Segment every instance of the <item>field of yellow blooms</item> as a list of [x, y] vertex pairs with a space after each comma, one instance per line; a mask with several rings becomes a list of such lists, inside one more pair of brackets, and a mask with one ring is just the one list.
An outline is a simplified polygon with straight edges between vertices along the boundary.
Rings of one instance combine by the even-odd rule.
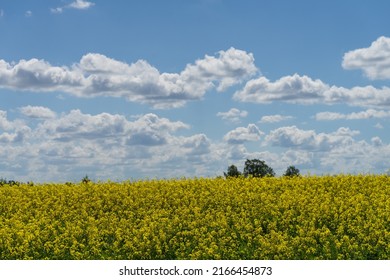
[[380, 175], [339, 175], [335, 176], [309, 176], [286, 178], [188, 179], [85, 183], [73, 184], [41, 184], [0, 187], [0, 259], [200, 259], [390, 259], [390, 176]]

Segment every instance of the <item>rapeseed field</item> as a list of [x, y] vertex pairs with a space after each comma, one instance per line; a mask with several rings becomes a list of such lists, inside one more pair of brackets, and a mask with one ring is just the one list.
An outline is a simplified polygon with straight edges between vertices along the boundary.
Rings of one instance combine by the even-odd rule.
[[286, 260], [301, 259], [390, 259], [390, 176], [380, 175], [339, 175], [335, 176], [305, 176], [290, 178], [203, 178], [114, 182], [93, 182], [58, 184], [25, 184], [0, 187], [0, 259], [74, 259], [78, 260], [135, 259], [139, 260], [150, 259], [282, 259]]

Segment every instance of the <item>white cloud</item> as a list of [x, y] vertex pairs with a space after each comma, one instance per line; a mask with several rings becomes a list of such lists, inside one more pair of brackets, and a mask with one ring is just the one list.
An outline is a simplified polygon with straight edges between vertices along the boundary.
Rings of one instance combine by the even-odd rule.
[[25, 16], [27, 17], [31, 17], [33, 15], [32, 11], [29, 10], [25, 12]]
[[317, 174], [332, 173], [352, 173], [371, 172], [380, 173], [387, 169], [390, 163], [390, 145], [385, 143], [378, 137], [373, 137], [370, 142], [356, 140], [355, 136], [359, 135], [359, 131], [357, 131], [342, 127], [335, 131], [330, 133], [318, 133], [313, 130], [303, 130], [293, 126], [289, 127], [281, 127], [270, 132], [265, 138], [264, 144], [286, 149], [286, 151], [275, 153], [276, 159], [269, 155], [269, 163], [281, 172], [289, 165], [292, 164], [309, 172], [313, 172]]
[[0, 87], [4, 87], [23, 90], [40, 91], [47, 91], [64, 90], [77, 87], [81, 88], [83, 86], [84, 78], [77, 71], [64, 67], [54, 67], [43, 60], [33, 59], [29, 60], [21, 60], [17, 63], [8, 63], [3, 60], [0, 60]]
[[269, 81], [266, 77], [261, 77], [248, 81], [243, 89], [234, 94], [234, 99], [244, 102], [265, 103], [269, 103], [275, 101], [283, 101], [307, 104], [315, 103], [322, 98], [322, 93], [330, 88], [320, 80], [313, 80], [306, 76], [299, 76], [297, 73], [292, 76], [286, 76], [274, 82]]
[[31, 130], [22, 120], [8, 120], [7, 112], [5, 111], [0, 110], [0, 142], [4, 144], [7, 143], [18, 143], [22, 142], [27, 138], [29, 137]]
[[37, 129], [37, 135], [44, 136], [54, 141], [69, 142], [83, 140], [103, 140], [114, 139], [124, 145], [154, 145], [165, 144], [171, 133], [181, 129], [187, 129], [189, 126], [179, 121], [173, 122], [165, 118], [161, 118], [154, 114], [148, 114], [141, 116], [133, 122], [129, 121], [122, 115], [105, 113], [94, 115], [82, 113], [80, 110], [72, 110], [72, 111], [58, 118], [46, 120], [39, 125]]
[[0, 110], [0, 130], [9, 131], [20, 129], [24, 127], [25, 125], [24, 121], [20, 120], [9, 120], [8, 117], [7, 111]]
[[218, 112], [217, 115], [218, 116], [222, 118], [224, 120], [234, 123], [238, 123], [242, 120], [240, 119], [243, 118], [247, 116], [248, 114], [248, 112], [244, 110], [242, 111], [236, 108], [232, 108], [227, 112]]
[[0, 142], [3, 143], [13, 143], [11, 144], [23, 142], [27, 137], [28, 139], [30, 132], [31, 134], [31, 130], [29, 127], [25, 126], [23, 126], [23, 127], [15, 129], [15, 132], [11, 133], [5, 132], [0, 134]]
[[0, 110], [0, 129], [5, 130], [7, 131], [12, 129], [13, 127], [13, 126], [12, 122], [9, 121], [7, 117], [7, 112], [5, 111]]
[[142, 116], [137, 120], [129, 125], [130, 133], [126, 140], [126, 145], [143, 145], [147, 146], [162, 145], [167, 143], [169, 136], [169, 132], [173, 132], [182, 129], [188, 129], [189, 126], [181, 122], [172, 122], [165, 118], [160, 118], [154, 114], [149, 114]]
[[256, 141], [260, 140], [261, 135], [265, 134], [261, 131], [259, 129], [255, 124], [250, 124], [246, 127], [237, 127], [237, 128], [233, 130], [228, 132], [224, 137], [223, 140], [230, 144], [242, 144], [245, 142]]
[[55, 14], [59, 14], [63, 12], [64, 8], [62, 7], [58, 7], [56, 8], [52, 8], [50, 9], [51, 13]]
[[213, 89], [222, 90], [237, 83], [241, 82], [257, 72], [254, 62], [253, 55], [237, 49], [231, 48], [226, 51], [220, 51], [216, 57], [206, 55], [204, 59], [197, 60], [194, 64], [190, 64], [180, 73], [162, 73], [145, 61], [140, 60], [130, 65], [107, 57], [100, 54], [88, 54], [82, 57], [79, 63], [70, 67], [64, 66], [59, 67], [50, 65], [47, 61], [37, 59], [21, 60], [17, 63], [9, 63], [0, 59], [0, 87], [41, 92], [62, 91], [80, 97], [92, 97], [99, 96], [122, 97], [130, 101], [149, 104], [156, 108], [170, 108], [183, 106], [188, 101], [201, 99], [207, 91]]
[[[133, 177], [158, 177], [207, 176], [221, 175], [230, 163], [242, 167], [246, 158], [257, 158], [265, 160], [280, 176], [290, 164], [296, 165], [302, 172], [311, 171], [316, 173], [363, 172], [380, 172], [387, 169], [390, 163], [390, 145], [375, 135], [367, 142], [354, 139], [360, 132], [342, 127], [333, 132], [327, 133], [300, 129], [294, 126], [277, 128], [263, 138], [263, 134], [255, 124], [250, 124], [246, 127], [239, 127], [227, 133], [221, 143], [215, 143], [204, 134], [191, 134], [188, 124], [150, 114], [142, 115], [129, 119], [122, 115], [109, 113], [87, 114], [79, 110], [73, 110], [66, 113], [56, 114], [50, 118], [41, 118], [43, 110], [36, 106], [18, 108], [28, 113], [19, 115], [25, 118], [39, 116], [34, 127], [28, 127], [23, 119], [10, 119], [5, 111], [0, 111], [0, 151], [2, 176], [19, 180], [50, 181], [79, 180], [87, 174], [96, 179], [108, 179], [121, 180]], [[257, 142], [259, 147], [252, 151], [245, 145], [253, 141]], [[179, 134], [185, 129], [185, 136]]]
[[383, 129], [384, 128], [382, 124], [381, 123], [377, 123], [374, 127], [378, 129]]
[[87, 9], [95, 5], [95, 3], [90, 2], [82, 0], [77, 0], [69, 4], [70, 9], [71, 8], [78, 9]]
[[290, 116], [287, 116], [276, 114], [277, 115], [272, 115], [264, 116], [261, 118], [259, 122], [262, 123], [275, 123], [291, 119], [294, 117]]
[[288, 151], [284, 152], [280, 158], [280, 161], [284, 164], [280, 167], [285, 170], [288, 166], [292, 165], [297, 166], [306, 166], [304, 165], [311, 166], [313, 163], [314, 157], [314, 153], [310, 151], [305, 151], [299, 150], [301, 151], [293, 150], [286, 150]]
[[378, 147], [383, 146], [383, 144], [382, 140], [378, 137], [372, 137], [371, 140], [371, 144], [372, 142], [373, 146]]
[[106, 113], [102, 113], [97, 115], [84, 114], [79, 110], [73, 110], [59, 118], [46, 120], [38, 127], [38, 131], [42, 136], [46, 135], [45, 137], [58, 141], [73, 141], [79, 139], [97, 139], [113, 137], [122, 137], [128, 130], [129, 124], [125, 117], [118, 115], [114, 115]]
[[[348, 145], [341, 145], [336, 147], [327, 153], [321, 155], [319, 165], [324, 170], [328, 167], [329, 172], [336, 173], [363, 173], [378, 173], [386, 171], [390, 163], [390, 144], [384, 144], [379, 137], [374, 137], [369, 144], [365, 141], [353, 141]], [[317, 158], [320, 155], [316, 155]]]
[[19, 110], [22, 114], [26, 116], [31, 118], [46, 119], [51, 119], [56, 117], [56, 113], [50, 109], [45, 107], [39, 106], [35, 106], [27, 105], [29, 106], [20, 107]]
[[[358, 141], [351, 137], [346, 141], [338, 140], [333, 146], [325, 150], [315, 150], [312, 145], [289, 146], [289, 145], [284, 146], [285, 150], [274, 152], [268, 151], [269, 147], [265, 151], [249, 152], [241, 145], [237, 145], [243, 149], [234, 160], [234, 164], [238, 162], [243, 166], [243, 158], [258, 158], [263, 160], [274, 169], [277, 175], [282, 175], [289, 165], [293, 165], [300, 169], [301, 174], [329, 174], [352, 173], [381, 173], [385, 172], [390, 164], [390, 145], [385, 143], [378, 137], [373, 137], [370, 142], [362, 141]], [[332, 134], [341, 134], [336, 131], [327, 136], [334, 137]], [[314, 133], [313, 135], [319, 135], [322, 133]], [[348, 138], [347, 135], [341, 136], [340, 137]]]
[[351, 144], [353, 141], [352, 137], [359, 134], [359, 131], [353, 131], [348, 128], [341, 127], [335, 132], [327, 134], [327, 133], [317, 133], [313, 130], [304, 130], [300, 129], [295, 126], [291, 126], [287, 127], [282, 127], [274, 130], [269, 133], [266, 137], [266, 142], [274, 146], [286, 147], [288, 148], [292, 147], [299, 148], [306, 150], [312, 150], [327, 151], [333, 149], [338, 146]]
[[363, 119], [380, 118], [390, 118], [390, 111], [367, 109], [369, 110], [358, 112], [354, 112], [349, 114], [345, 114], [334, 112], [321, 112], [316, 114], [315, 117], [316, 120], [342, 120], [340, 119], [349, 120], [359, 120]]
[[90, 171], [104, 178], [111, 178], [116, 175], [122, 179], [129, 178], [135, 174], [139, 176], [175, 177], [214, 174], [220, 169], [215, 164], [223, 154], [204, 134], [195, 134], [187, 136], [176, 135], [180, 130], [189, 128], [188, 124], [178, 121], [174, 121], [151, 114], [142, 115], [131, 121], [121, 115], [105, 113], [93, 115], [84, 113], [79, 110], [73, 110], [67, 113], [57, 114], [52, 118], [37, 118], [38, 124], [30, 128], [23, 124], [23, 120], [9, 120], [5, 111], [0, 111], [0, 156], [4, 160], [0, 164], [4, 176], [19, 174], [21, 180], [56, 181], [74, 178], [79, 179]]
[[336, 112], [320, 112], [315, 115], [315, 119], [318, 120], [322, 121], [325, 120], [334, 120], [347, 119], [348, 115]]
[[376, 88], [372, 86], [346, 88], [334, 86], [330, 86], [324, 83], [320, 80], [314, 80], [307, 76], [302, 76], [295, 74], [292, 76], [285, 76], [274, 82], [269, 81], [266, 77], [262, 77], [248, 81], [242, 90], [236, 92], [233, 97], [236, 101], [265, 104], [279, 101], [298, 104], [339, 104], [341, 103], [353, 106], [368, 107], [390, 107], [390, 87]]
[[90, 8], [95, 5], [95, 3], [87, 1], [81, 0], [77, 0], [75, 1], [70, 3], [70, 4], [63, 6], [55, 8], [51, 8], [50, 11], [55, 14], [58, 14], [64, 12], [65, 9], [70, 9], [85, 10]]
[[210, 148], [211, 144], [210, 141], [205, 134], [198, 134], [186, 138], [182, 138], [181, 145], [186, 151], [185, 153], [188, 155], [205, 155], [210, 154]]
[[390, 38], [382, 36], [372, 43], [370, 47], [353, 50], [348, 52], [344, 54], [342, 65], [344, 69], [361, 69], [369, 79], [390, 79]]
[[243, 144], [238, 144], [236, 145], [230, 145], [224, 149], [226, 158], [230, 161], [233, 161], [235, 165], [238, 163], [236, 162], [242, 161], [247, 157], [248, 153], [247, 149], [246, 148]]
[[[201, 88], [210, 86], [212, 84], [217, 86], [217, 91], [224, 91], [229, 87], [243, 81], [258, 72], [257, 68], [254, 64], [254, 59], [253, 54], [233, 48], [231, 48], [226, 51], [219, 51], [217, 57], [207, 55], [202, 59], [198, 60], [192, 65], [187, 65], [186, 69], [180, 74], [182, 80], [187, 82], [186, 84], [194, 86], [196, 88]], [[213, 81], [218, 81], [215, 85]]]

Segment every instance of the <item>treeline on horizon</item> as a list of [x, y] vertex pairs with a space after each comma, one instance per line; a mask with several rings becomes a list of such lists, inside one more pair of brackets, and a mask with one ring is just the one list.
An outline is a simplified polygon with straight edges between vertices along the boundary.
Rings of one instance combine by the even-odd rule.
[[[275, 177], [276, 173], [274, 172], [273, 168], [267, 165], [265, 161], [258, 159], [246, 159], [243, 171], [239, 171], [236, 165], [233, 164], [228, 167], [226, 172], [223, 172], [223, 174], [226, 179], [231, 178], [250, 178], [255, 177], [259, 178], [266, 177]], [[13, 186], [18, 186], [22, 184], [25, 184], [33, 186], [35, 182], [29, 181], [26, 183], [20, 181], [12, 180], [8, 180], [5, 178], [0, 177], [0, 186], [6, 186], [4, 185]], [[285, 171], [282, 176], [285, 177], [297, 177], [301, 176], [300, 170], [293, 165], [289, 165]], [[86, 174], [80, 181], [81, 184], [87, 184], [93, 182]], [[78, 183], [65, 182], [66, 185], [73, 185]], [[384, 175], [390, 176], [390, 168]], [[216, 177], [222, 177], [221, 175]]]

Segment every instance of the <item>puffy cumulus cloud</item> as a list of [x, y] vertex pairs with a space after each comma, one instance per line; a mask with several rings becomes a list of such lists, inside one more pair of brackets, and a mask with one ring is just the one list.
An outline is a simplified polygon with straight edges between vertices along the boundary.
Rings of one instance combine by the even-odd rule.
[[55, 119], [46, 120], [38, 126], [37, 132], [41, 133], [41, 136], [45, 135], [55, 140], [66, 141], [73, 141], [77, 139], [97, 139], [109, 137], [115, 137], [119, 135], [123, 135], [127, 130], [128, 122], [124, 116], [118, 115], [112, 115], [108, 113], [103, 113], [96, 115], [85, 114], [78, 110], [72, 110], [71, 112]]
[[245, 102], [264, 103], [269, 103], [275, 101], [287, 101], [307, 104], [314, 103], [321, 97], [323, 92], [329, 88], [326, 84], [319, 80], [313, 80], [306, 76], [302, 76], [295, 74], [292, 76], [286, 76], [274, 82], [272, 82], [265, 77], [261, 77], [248, 81], [243, 89], [234, 94], [234, 99]]
[[69, 4], [70, 9], [71, 8], [78, 9], [87, 9], [95, 5], [95, 3], [90, 2], [82, 0], [77, 0]]
[[371, 142], [374, 146], [378, 147], [383, 146], [383, 144], [382, 140], [378, 137], [376, 136], [377, 137], [373, 137], [371, 138]]
[[283, 156], [292, 151], [297, 154], [305, 154], [302, 163], [296, 163], [296, 165], [310, 172], [318, 174], [331, 173], [335, 174], [342, 173], [382, 173], [387, 170], [390, 163], [390, 144], [377, 137], [372, 137], [370, 141], [358, 140], [355, 138], [360, 132], [341, 127], [336, 131], [329, 133], [314, 133], [310, 132], [310, 137], [304, 137], [296, 146], [285, 145], [286, 151]]
[[130, 133], [126, 140], [126, 145], [142, 145], [149, 146], [162, 145], [167, 143], [169, 136], [169, 132], [173, 132], [180, 129], [188, 129], [189, 126], [181, 122], [172, 122], [165, 118], [160, 118], [154, 114], [147, 114], [142, 116], [137, 120], [129, 125]]
[[14, 131], [20, 129], [21, 129], [26, 126], [25, 122], [24, 121], [19, 119], [13, 120], [9, 120], [7, 111], [0, 110], [0, 132], [1, 130], [6, 131]]
[[211, 144], [210, 141], [205, 134], [197, 134], [192, 136], [185, 138], [181, 141], [181, 146], [186, 149], [188, 149], [189, 150], [185, 153], [187, 154], [194, 155], [206, 154], [210, 153], [210, 148]]
[[0, 129], [5, 130], [11, 130], [14, 126], [12, 122], [8, 120], [7, 116], [7, 112], [2, 110], [0, 110]]
[[144, 131], [142, 132], [135, 132], [130, 135], [126, 141], [127, 146], [128, 145], [133, 145], [156, 146], [164, 144], [167, 142], [166, 138], [162, 135], [155, 131]]
[[310, 151], [302, 151], [290, 150], [291, 149], [288, 150], [282, 154], [281, 159], [281, 160], [284, 164], [284, 169], [291, 165], [298, 166], [304, 166], [308, 167], [313, 165], [313, 161], [315, 160], [314, 155], [314, 153]]
[[349, 145], [339, 146], [327, 153], [321, 154], [323, 155], [320, 159], [319, 166], [324, 170], [328, 169], [332, 173], [382, 173], [387, 170], [390, 163], [390, 146], [387, 142], [385, 145], [379, 137], [374, 137], [371, 141], [371, 143], [364, 141], [354, 141]]
[[350, 89], [343, 88], [331, 87], [331, 91], [326, 92], [325, 99], [325, 103], [329, 104], [346, 103], [352, 106], [366, 107], [381, 108], [390, 108], [390, 88], [388, 87], [376, 88], [372, 86], [366, 86], [364, 87], [354, 87]]
[[226, 51], [222, 51], [218, 52], [218, 57], [211, 56], [207, 55], [202, 59], [197, 60], [194, 65], [187, 65], [186, 69], [181, 73], [181, 77], [190, 87], [201, 88], [199, 89], [205, 88], [204, 90], [216, 81], [217, 90], [221, 91], [225, 90], [229, 87], [236, 84], [253, 75], [258, 71], [254, 63], [254, 59], [253, 54], [233, 48], [231, 48]]
[[378, 129], [383, 129], [384, 128], [382, 124], [381, 123], [377, 123], [374, 127]]
[[288, 127], [282, 127], [274, 130], [269, 133], [266, 137], [266, 141], [271, 144], [275, 146], [289, 147], [298, 146], [316, 146], [317, 135], [314, 130], [302, 130], [293, 125]]
[[148, 114], [141, 116], [136, 120], [132, 122], [127, 120], [124, 116], [116, 114], [103, 113], [95, 115], [86, 114], [77, 109], [72, 111], [58, 118], [47, 120], [38, 125], [36, 132], [40, 135], [53, 140], [65, 142], [72, 142], [76, 140], [89, 140], [104, 141], [108, 142], [112, 140], [119, 141], [123, 144], [130, 145], [135, 145], [152, 146], [165, 144], [171, 132], [188, 127], [189, 126], [181, 122], [173, 122], [165, 118], [160, 118], [154, 114]]
[[194, 134], [187, 136], [177, 135], [180, 130], [189, 128], [188, 124], [178, 121], [174, 121], [151, 114], [142, 115], [130, 120], [122, 115], [105, 113], [95, 114], [88, 114], [78, 110], [73, 110], [67, 113], [56, 114], [54, 118], [37, 118], [38, 124], [30, 128], [23, 124], [23, 120], [9, 120], [5, 111], [0, 111], [0, 155], [7, 166], [1, 165], [5, 176], [14, 177], [16, 173], [21, 180], [55, 181], [64, 180], [79, 179], [87, 173], [92, 176], [96, 174], [102, 178], [117, 178], [124, 179], [136, 176], [178, 177], [182, 176], [215, 175], [220, 168], [216, 163], [221, 162], [221, 157], [225, 154], [223, 149], [210, 141], [205, 134]]
[[32, 59], [30, 60], [21, 60], [17, 63], [9, 63], [3, 60], [0, 60], [0, 87], [3, 87], [15, 89], [37, 91], [52, 91], [61, 90], [65, 91], [70, 88], [76, 89], [80, 89], [84, 86], [85, 80], [81, 74], [77, 70], [66, 67], [58, 67], [52, 66], [44, 60]]
[[278, 114], [274, 115], [263, 116], [259, 122], [262, 123], [275, 123], [291, 119], [294, 117], [290, 116], [286, 116]]
[[288, 166], [291, 165], [298, 167], [302, 174], [310, 173], [311, 174], [325, 174], [354, 173], [382, 173], [386, 171], [390, 163], [389, 157], [390, 155], [390, 145], [385, 143], [378, 137], [373, 137], [370, 142], [353, 140], [338, 144], [327, 150], [312, 150], [312, 147], [285, 147], [286, 151], [268, 153], [266, 160], [267, 164], [274, 168], [277, 174], [282, 175]]
[[24, 126], [23, 127], [15, 129], [15, 132], [12, 133], [4, 132], [0, 134], [0, 143], [11, 143], [13, 144], [23, 142], [29, 135], [31, 131], [30, 127]]
[[16, 143], [20, 143], [30, 136], [31, 130], [25, 123], [24, 121], [20, 120], [9, 120], [6, 111], [0, 110], [0, 142], [4, 144], [7, 143], [15, 144]]
[[291, 126], [287, 127], [282, 127], [274, 130], [269, 133], [266, 137], [266, 142], [274, 146], [291, 147], [300, 148], [306, 150], [314, 150], [325, 151], [330, 150], [338, 146], [350, 145], [353, 141], [353, 136], [357, 135], [361, 132], [353, 130], [353, 131], [348, 128], [341, 127], [337, 131], [330, 133], [317, 133], [313, 130], [304, 130], [300, 129], [295, 126]]
[[349, 114], [345, 114], [334, 112], [322, 112], [318, 113], [315, 115], [315, 119], [320, 121], [327, 120], [332, 120], [330, 121], [343, 119], [346, 120], [359, 120], [363, 119], [382, 118], [390, 118], [390, 111], [367, 109], [369, 110], [358, 112], [354, 112]]
[[122, 96], [133, 102], [148, 103], [157, 108], [174, 107], [180, 107], [190, 100], [200, 100], [206, 92], [215, 87], [220, 90], [241, 82], [256, 73], [257, 69], [254, 65], [253, 55], [237, 49], [231, 48], [226, 51], [220, 51], [217, 56], [206, 56], [202, 59], [197, 60], [194, 64], [188, 64], [184, 70], [180, 73], [161, 73], [155, 68], [145, 61], [141, 60], [131, 65], [111, 59], [99, 54], [88, 54], [81, 59], [79, 66], [80, 71], [88, 75], [89, 84], [82, 93], [87, 95], [96, 93], [111, 96]]
[[233, 130], [228, 132], [224, 137], [223, 140], [230, 144], [242, 144], [245, 142], [256, 141], [260, 140], [260, 138], [264, 133], [261, 131], [259, 129], [255, 124], [250, 124], [246, 127], [237, 127], [237, 128]]
[[363, 71], [368, 78], [373, 79], [390, 79], [390, 38], [382, 36], [372, 43], [370, 47], [353, 50], [348, 52], [344, 54], [342, 65], [345, 69], [359, 69]]
[[217, 115], [218, 116], [222, 118], [224, 120], [234, 123], [238, 123], [242, 120], [240, 119], [243, 118], [247, 116], [248, 114], [248, 112], [244, 110], [240, 111], [240, 110], [236, 108], [233, 108], [226, 112], [218, 112]]
[[[147, 114], [128, 119], [124, 115], [107, 113], [87, 114], [77, 109], [64, 113], [58, 113], [52, 118], [37, 118], [33, 127], [28, 127], [29, 120], [8, 118], [6, 111], [0, 111], [0, 164], [3, 176], [25, 181], [56, 181], [79, 180], [86, 174], [95, 179], [106, 179], [121, 180], [134, 177], [138, 178], [153, 177], [163, 178], [189, 176], [212, 176], [221, 175], [231, 163], [242, 169], [246, 158], [257, 158], [264, 160], [281, 176], [289, 165], [295, 165], [304, 173], [308, 172], [317, 173], [362, 172], [385, 172], [390, 164], [390, 144], [376, 136], [367, 141], [357, 140], [359, 132], [342, 127], [335, 131], [328, 133], [300, 129], [294, 126], [282, 127], [270, 131], [265, 137], [256, 125], [250, 124], [246, 127], [239, 127], [227, 133], [220, 142], [210, 140], [206, 134], [192, 134], [189, 125], [179, 121], [172, 120], [153, 114]], [[247, 143], [250, 141], [258, 141], [255, 145]], [[28, 114], [20, 114], [25, 118], [29, 118]], [[185, 136], [180, 134], [182, 130], [186, 130]]]
[[85, 10], [90, 8], [95, 5], [95, 3], [87, 1], [81, 0], [77, 0], [75, 1], [70, 3], [70, 4], [63, 6], [55, 8], [50, 9], [52, 13], [57, 14], [64, 12], [65, 9], [70, 9]]
[[[18, 109], [21, 114], [15, 114], [19, 119], [14, 119], [5, 111], [0, 110], [0, 151], [2, 176], [25, 181], [56, 181], [79, 180], [86, 174], [95, 179], [106, 179], [121, 180], [134, 177], [139, 178], [163, 178], [189, 176], [212, 176], [221, 175], [231, 163], [242, 169], [246, 158], [258, 158], [264, 161], [276, 171], [277, 175], [282, 175], [288, 165], [294, 165], [300, 169], [302, 173], [378, 172], [385, 172], [390, 164], [390, 145], [387, 140], [374, 136], [367, 140], [358, 140], [360, 132], [342, 127], [332, 132], [325, 133], [317, 130], [306, 130], [293, 126], [280, 127], [264, 134], [255, 124], [239, 127], [226, 133], [221, 139], [210, 139], [207, 135], [200, 133], [191, 133], [190, 126], [178, 120], [169, 119], [153, 114], [138, 115], [127, 119], [124, 115], [106, 113], [90, 114], [77, 110], [55, 114], [50, 108], [35, 106], [25, 106]], [[386, 110], [369, 110], [356, 113], [355, 117], [382, 117]], [[93, 73], [104, 67], [86, 63], [83, 66]], [[287, 116], [273, 115], [268, 120], [280, 120]], [[33, 123], [30, 118], [35, 118]]]
[[[243, 144], [239, 144], [235, 145], [230, 145], [224, 149], [226, 150], [226, 154], [225, 152], [227, 159], [231, 162], [237, 162], [242, 161], [246, 158], [248, 154], [248, 150], [246, 148]], [[231, 163], [236, 165], [238, 163]]]
[[52, 119], [56, 117], [56, 113], [50, 109], [45, 107], [39, 106], [35, 106], [27, 105], [29, 106], [20, 107], [19, 110], [22, 114], [26, 116], [31, 118], [46, 119]]
[[133, 130], [137, 130], [141, 128], [146, 128], [158, 131], [167, 131], [172, 132], [176, 131], [180, 129], [188, 129], [189, 127], [190, 126], [180, 121], [174, 122], [173, 122], [166, 118], [161, 118], [154, 114], [150, 113], [139, 117], [136, 121], [132, 122], [131, 127]]
[[80, 97], [91, 97], [100, 96], [121, 97], [133, 102], [145, 103], [157, 108], [169, 108], [182, 106], [188, 101], [201, 99], [207, 91], [215, 88], [220, 91], [245, 80], [257, 72], [254, 62], [253, 55], [244, 51], [231, 48], [226, 51], [221, 51], [215, 56], [206, 56], [202, 59], [197, 60], [194, 64], [188, 64], [181, 73], [161, 73], [147, 62], [142, 60], [129, 64], [109, 58], [101, 54], [91, 53], [87, 54], [81, 58], [80, 62], [70, 66], [54, 66], [43, 60], [34, 59], [28, 60], [21, 60], [17, 63], [9, 63], [0, 59], [0, 86], [17, 90], [44, 91], [62, 91]]
[[317, 133], [312, 130], [303, 130], [291, 125], [291, 127], [281, 127], [270, 132], [265, 138], [263, 149], [272, 150], [270, 146], [274, 146], [278, 147], [277, 152], [246, 152], [245, 156], [248, 158], [263, 158], [280, 176], [284, 172], [289, 165], [294, 165], [300, 169], [302, 173], [326, 174], [327, 173], [335, 174], [342, 173], [360, 173], [364, 172], [379, 173], [387, 171], [390, 161], [390, 144], [385, 142], [380, 137], [372, 137], [369, 142], [355, 139], [359, 132], [346, 128], [342, 127], [335, 131], [330, 133]]
[[262, 77], [248, 81], [242, 90], [236, 92], [233, 97], [236, 101], [266, 104], [278, 101], [299, 104], [347, 104], [352, 106], [369, 107], [390, 107], [390, 87], [376, 88], [372, 86], [358, 87], [348, 88], [333, 86], [327, 84], [318, 79], [314, 80], [307, 76], [302, 76], [295, 74], [291, 76], [285, 76], [274, 82], [269, 81], [266, 77]]

